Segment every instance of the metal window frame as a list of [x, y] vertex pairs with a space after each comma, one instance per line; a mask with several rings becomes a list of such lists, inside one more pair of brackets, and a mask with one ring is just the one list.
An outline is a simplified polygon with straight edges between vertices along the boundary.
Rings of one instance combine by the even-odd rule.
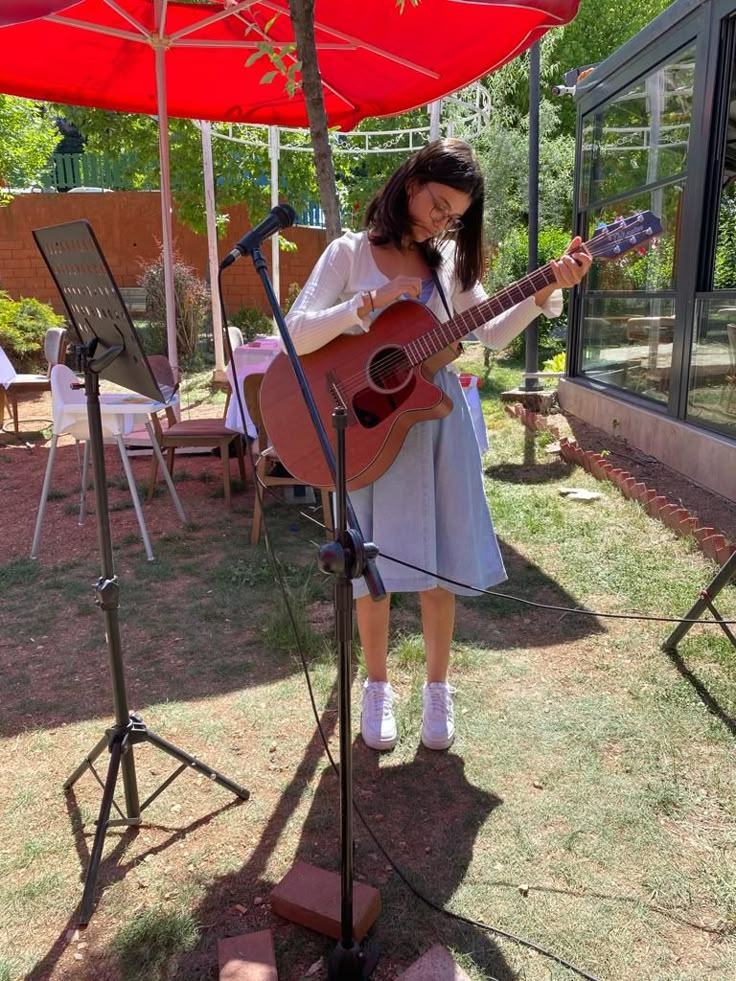
[[[587, 225], [588, 214], [601, 206], [601, 202], [580, 207], [584, 120], [623, 91], [663, 66], [684, 48], [693, 45], [695, 49], [695, 68], [689, 142], [681, 216], [682, 226], [692, 231], [679, 242], [674, 289], [643, 294], [648, 297], [673, 299], [675, 303], [676, 327], [672, 356], [670, 396], [666, 406], [657, 406], [650, 400], [622, 390], [595, 383], [581, 373], [582, 353], [582, 315], [584, 299], [588, 295], [586, 284], [575, 290], [570, 307], [569, 363], [567, 376], [594, 389], [604, 391], [638, 405], [665, 410], [672, 417], [684, 419], [687, 402], [689, 367], [696, 311], [696, 288], [702, 267], [703, 218], [712, 167], [709, 163], [714, 102], [721, 71], [721, 25], [723, 20], [736, 11], [736, 0], [679, 0], [639, 35], [620, 49], [590, 76], [590, 81], [582, 85], [578, 98], [574, 195], [576, 233], [583, 233]], [[597, 298], [614, 297], [614, 291], [590, 291]], [[647, 188], [633, 188], [627, 197], [645, 192]]]

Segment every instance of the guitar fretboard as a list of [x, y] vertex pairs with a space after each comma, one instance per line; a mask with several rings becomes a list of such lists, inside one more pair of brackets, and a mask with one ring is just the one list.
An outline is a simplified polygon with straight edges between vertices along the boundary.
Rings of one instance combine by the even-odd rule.
[[410, 363], [415, 366], [420, 364], [449, 345], [461, 339], [490, 320], [555, 282], [554, 272], [548, 264], [536, 270], [472, 308], [435, 327], [406, 345], [404, 350]]

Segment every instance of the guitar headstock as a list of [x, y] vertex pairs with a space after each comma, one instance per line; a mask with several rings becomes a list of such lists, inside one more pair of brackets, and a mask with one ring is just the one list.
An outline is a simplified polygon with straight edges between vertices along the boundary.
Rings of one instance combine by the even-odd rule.
[[661, 220], [650, 210], [633, 214], [625, 218], [619, 218], [607, 224], [601, 223], [597, 228], [594, 235], [586, 244], [588, 251], [596, 258], [612, 260], [618, 258], [662, 233]]

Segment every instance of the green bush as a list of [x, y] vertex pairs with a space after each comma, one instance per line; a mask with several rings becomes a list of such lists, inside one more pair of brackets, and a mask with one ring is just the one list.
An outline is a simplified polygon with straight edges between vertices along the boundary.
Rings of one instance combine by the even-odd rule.
[[543, 371], [556, 372], [564, 372], [566, 369], [566, 353], [561, 351], [543, 363]]
[[[210, 303], [210, 295], [206, 283], [178, 257], [174, 256], [174, 290], [175, 294], [177, 347], [182, 360], [188, 359], [196, 352], [199, 337]], [[164, 281], [163, 252], [155, 262], [142, 266], [143, 271], [137, 283], [146, 290], [146, 313], [150, 326], [152, 346], [157, 354], [166, 352], [166, 311]]]
[[243, 342], [247, 343], [255, 339], [258, 334], [273, 334], [273, 320], [266, 314], [256, 308], [243, 306], [230, 317], [230, 324], [240, 329], [243, 335]]
[[297, 282], [292, 282], [289, 286], [286, 298], [283, 305], [284, 313], [287, 313], [291, 308], [299, 295], [301, 288]]
[[[528, 232], [526, 228], [516, 227], [499, 244], [490, 266], [487, 281], [487, 288], [494, 293], [526, 275], [528, 262]], [[542, 315], [539, 319], [539, 347], [544, 353], [555, 354], [565, 345], [558, 335], [564, 336], [567, 320], [567, 292], [565, 292], [565, 302], [560, 317], [551, 320]], [[538, 245], [539, 260], [541, 265], [563, 254], [570, 242], [570, 234], [562, 229], [551, 227], [540, 230]], [[513, 340], [507, 349], [517, 358], [524, 350], [524, 332]]]
[[51, 307], [33, 298], [22, 297], [18, 300], [13, 300], [5, 291], [0, 291], [0, 345], [13, 363], [17, 371], [26, 371], [44, 366], [43, 349], [44, 338], [48, 328], [65, 325], [64, 318], [56, 314]]

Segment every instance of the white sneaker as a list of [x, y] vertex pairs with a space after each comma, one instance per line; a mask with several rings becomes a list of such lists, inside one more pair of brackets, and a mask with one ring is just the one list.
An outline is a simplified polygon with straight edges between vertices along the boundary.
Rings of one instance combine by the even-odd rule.
[[423, 691], [423, 718], [421, 736], [421, 741], [424, 746], [433, 750], [444, 750], [451, 746], [455, 738], [454, 715], [452, 694], [454, 690], [446, 682], [425, 683]]
[[393, 709], [393, 705], [396, 697], [389, 682], [371, 682], [366, 680], [363, 687], [362, 698], [361, 727], [361, 733], [364, 743], [369, 747], [376, 750], [383, 751], [392, 749], [397, 741], [397, 729]]

